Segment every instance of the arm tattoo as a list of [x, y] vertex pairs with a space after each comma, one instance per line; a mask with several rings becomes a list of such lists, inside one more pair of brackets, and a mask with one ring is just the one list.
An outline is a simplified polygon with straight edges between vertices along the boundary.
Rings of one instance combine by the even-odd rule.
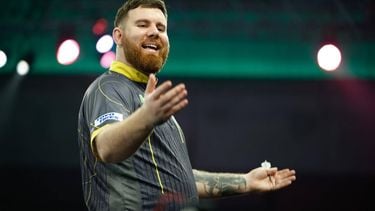
[[195, 170], [193, 170], [194, 175], [197, 185], [203, 187], [204, 195], [209, 197], [222, 196], [228, 196], [232, 195], [239, 194], [246, 188], [246, 181], [244, 177], [238, 174], [220, 173], [213, 173]]

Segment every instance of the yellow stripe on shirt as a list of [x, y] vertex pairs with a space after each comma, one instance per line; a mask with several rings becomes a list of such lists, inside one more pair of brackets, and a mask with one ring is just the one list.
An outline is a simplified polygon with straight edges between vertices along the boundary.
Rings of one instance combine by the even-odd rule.
[[160, 185], [162, 194], [164, 194], [164, 189], [160, 176], [158, 169], [158, 164], [157, 166], [156, 160], [154, 156], [153, 147], [152, 149], [151, 139], [149, 135], [148, 140], [148, 141], [152, 157], [153, 162], [155, 167], [156, 174], [158, 179], [159, 185]]

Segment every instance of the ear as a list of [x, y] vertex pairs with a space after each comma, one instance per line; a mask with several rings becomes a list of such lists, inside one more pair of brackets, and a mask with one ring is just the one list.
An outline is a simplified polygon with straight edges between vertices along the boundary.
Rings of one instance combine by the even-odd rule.
[[115, 27], [113, 30], [112, 36], [116, 45], [121, 46], [122, 46], [122, 40], [123, 32], [119, 27]]

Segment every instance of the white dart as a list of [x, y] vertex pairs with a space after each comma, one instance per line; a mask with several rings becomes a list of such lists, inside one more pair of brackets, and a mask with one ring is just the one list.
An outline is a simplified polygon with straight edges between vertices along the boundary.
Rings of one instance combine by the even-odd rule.
[[261, 163], [261, 167], [269, 169], [267, 168], [271, 168], [271, 163], [266, 160], [265, 161]]

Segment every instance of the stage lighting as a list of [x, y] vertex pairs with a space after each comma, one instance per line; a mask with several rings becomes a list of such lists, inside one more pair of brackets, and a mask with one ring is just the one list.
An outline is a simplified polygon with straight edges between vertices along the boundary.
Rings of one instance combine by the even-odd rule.
[[97, 20], [92, 28], [92, 32], [97, 36], [99, 36], [105, 33], [107, 29], [108, 25], [107, 20], [103, 18]]
[[29, 74], [32, 69], [32, 66], [34, 62], [34, 58], [35, 56], [33, 52], [30, 52], [28, 53], [22, 57], [21, 57], [16, 66], [16, 70], [18, 75], [23, 76]]
[[99, 53], [105, 53], [111, 50], [114, 44], [114, 42], [112, 38], [113, 37], [112, 36], [108, 35], [109, 34], [103, 36], [97, 41], [96, 48]]
[[27, 61], [23, 60], [20, 60], [17, 65], [16, 70], [17, 68], [17, 73], [21, 76], [27, 75], [29, 73], [30, 69], [30, 65]]
[[318, 63], [320, 67], [324, 70], [328, 71], [332, 71], [336, 70], [339, 66], [341, 62], [341, 54], [340, 50], [334, 45], [332, 44], [329, 44], [325, 45], [318, 51], [317, 56]]
[[59, 63], [63, 65], [68, 65], [72, 64], [78, 59], [80, 52], [80, 47], [77, 41], [76, 41], [72, 39], [68, 39], [64, 41], [63, 41], [58, 48], [56, 57], [57, 57], [58, 64]]
[[115, 57], [116, 57], [114, 52], [110, 51], [102, 55], [101, 60], [100, 58], [100, 63], [103, 68], [109, 68], [111, 64], [115, 59]]
[[1, 49], [0, 52], [0, 68], [1, 68], [6, 65], [7, 61], [7, 56]]

